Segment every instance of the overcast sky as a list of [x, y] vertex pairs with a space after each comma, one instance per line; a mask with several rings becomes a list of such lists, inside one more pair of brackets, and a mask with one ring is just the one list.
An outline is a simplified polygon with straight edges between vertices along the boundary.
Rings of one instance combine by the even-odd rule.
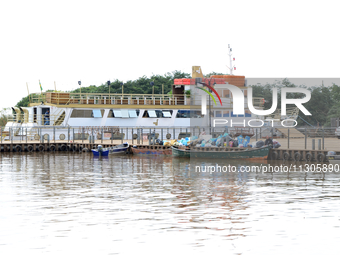
[[236, 68], [235, 74], [253, 77], [339, 77], [339, 62], [340, 57], [339, 36], [339, 9], [337, 1], [216, 1], [187, 1], [183, 0], [161, 1], [83, 1], [0, 1], [0, 83], [1, 87], [0, 108], [13, 106], [23, 97], [27, 95], [26, 81], [30, 92], [39, 92], [39, 79], [44, 90], [53, 89], [55, 80], [58, 90], [70, 90], [78, 87], [77, 81], [81, 80], [83, 86], [98, 85], [110, 79], [133, 80], [144, 75], [161, 74], [177, 70], [191, 73], [192, 65], [201, 65], [203, 73], [216, 72], [227, 72], [228, 56], [228, 44], [232, 45]]

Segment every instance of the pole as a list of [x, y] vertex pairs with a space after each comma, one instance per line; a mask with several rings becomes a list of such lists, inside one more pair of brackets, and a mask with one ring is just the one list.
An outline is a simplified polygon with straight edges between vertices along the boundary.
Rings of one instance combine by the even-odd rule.
[[322, 129], [322, 148], [324, 151], [324, 126]]
[[28, 94], [30, 104], [31, 103], [29, 91], [28, 84], [26, 81], [26, 83]]
[[56, 87], [56, 82], [54, 80], [55, 92], [57, 92]]

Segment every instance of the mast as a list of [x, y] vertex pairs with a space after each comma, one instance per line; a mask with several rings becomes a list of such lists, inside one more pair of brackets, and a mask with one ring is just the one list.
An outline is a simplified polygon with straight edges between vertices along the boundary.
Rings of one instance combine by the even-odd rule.
[[235, 58], [232, 58], [232, 47], [231, 49], [230, 44], [228, 44], [229, 54], [228, 53], [230, 62], [229, 68], [227, 65], [227, 67], [229, 70], [230, 75], [233, 75], [233, 70], [236, 70], [235, 64], [233, 67], [232, 61], [235, 61]]

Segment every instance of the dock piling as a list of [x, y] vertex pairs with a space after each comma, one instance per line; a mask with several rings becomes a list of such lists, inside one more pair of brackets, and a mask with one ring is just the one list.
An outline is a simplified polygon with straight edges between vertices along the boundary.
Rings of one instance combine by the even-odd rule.
[[318, 150], [321, 150], [321, 139], [318, 139]]

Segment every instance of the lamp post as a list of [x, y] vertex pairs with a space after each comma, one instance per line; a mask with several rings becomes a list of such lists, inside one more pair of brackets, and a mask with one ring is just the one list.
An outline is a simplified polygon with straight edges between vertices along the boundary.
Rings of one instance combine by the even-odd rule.
[[120, 84], [122, 87], [122, 96], [124, 92], [124, 83], [120, 83]]
[[152, 87], [152, 98], [154, 95], [154, 82], [152, 81], [151, 80], [150, 84]]
[[109, 87], [109, 95], [110, 93], [110, 80], [108, 80], [107, 83]]
[[81, 81], [78, 81], [78, 85], [80, 86], [80, 99], [81, 97]]

